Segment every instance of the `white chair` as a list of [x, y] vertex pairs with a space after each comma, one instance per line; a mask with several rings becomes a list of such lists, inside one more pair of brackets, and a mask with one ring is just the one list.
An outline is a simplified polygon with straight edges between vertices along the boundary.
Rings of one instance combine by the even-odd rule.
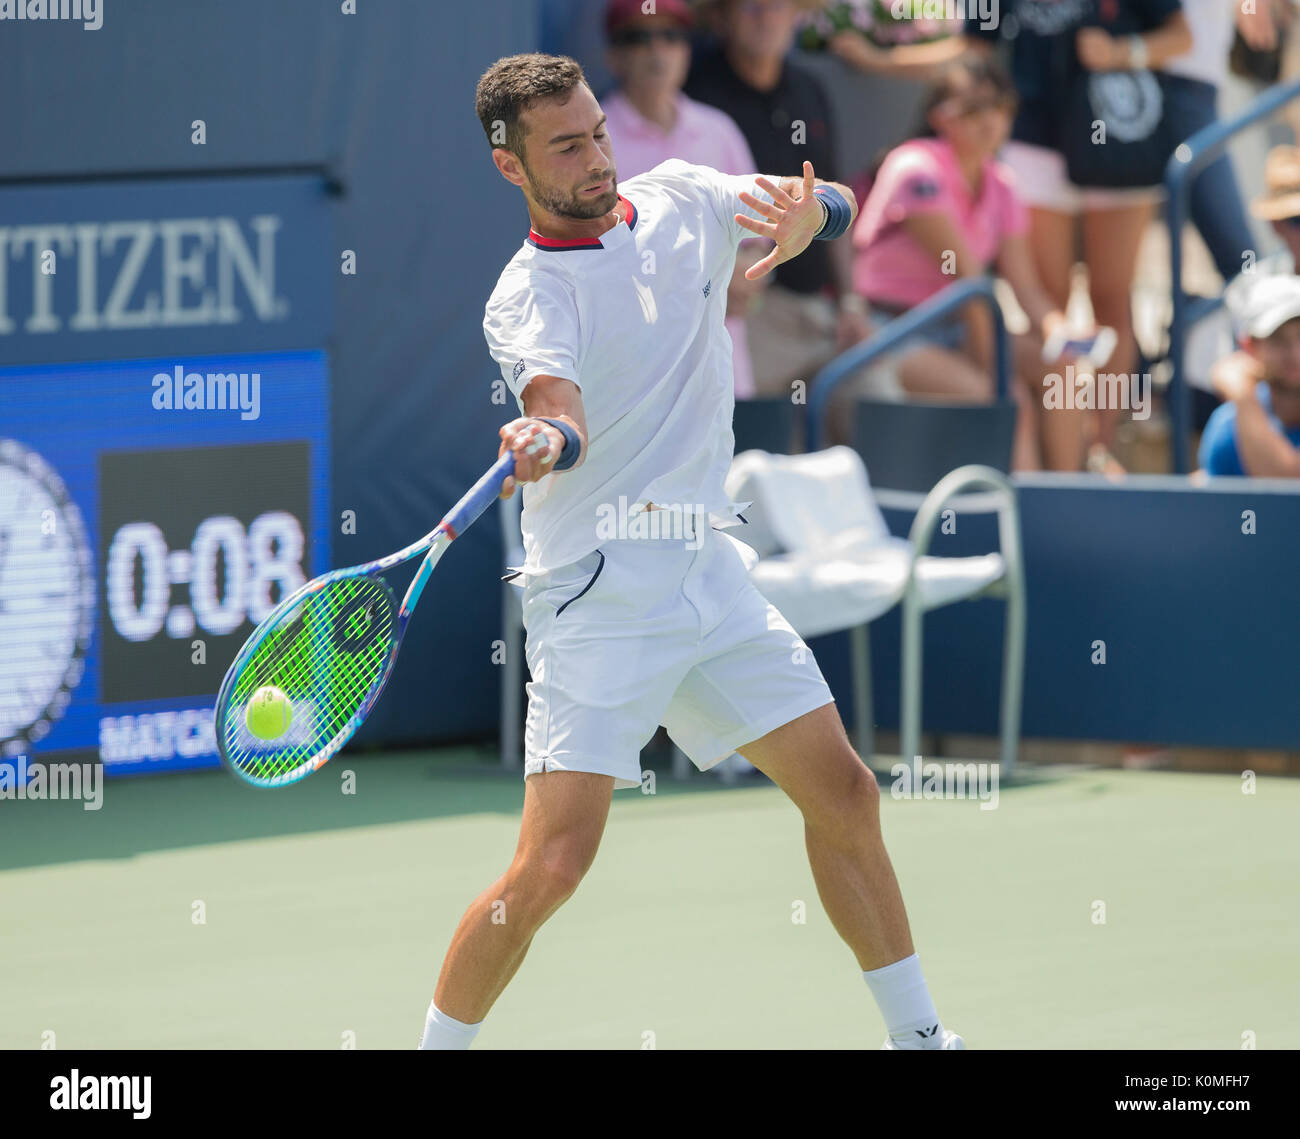
[[[1014, 768], [1019, 733], [1025, 633], [1024, 583], [1015, 492], [1007, 477], [989, 467], [970, 465], [950, 472], [922, 499], [907, 540], [891, 535], [874, 497], [860, 456], [843, 445], [810, 454], [788, 456], [750, 450], [735, 457], [725, 486], [733, 501], [753, 500], [745, 515], [749, 524], [732, 531], [761, 555], [750, 577], [803, 638], [845, 629], [850, 630], [857, 748], [867, 763], [874, 753], [868, 623], [902, 602], [900, 744], [903, 757], [917, 755], [921, 726], [922, 617], [927, 611], [963, 600], [997, 596], [1006, 599], [1001, 710], [1001, 759], [1003, 775]], [[931, 538], [944, 510], [957, 505], [963, 513], [998, 513], [1000, 552], [971, 557], [947, 558], [928, 555]], [[988, 493], [957, 497], [972, 489]]]

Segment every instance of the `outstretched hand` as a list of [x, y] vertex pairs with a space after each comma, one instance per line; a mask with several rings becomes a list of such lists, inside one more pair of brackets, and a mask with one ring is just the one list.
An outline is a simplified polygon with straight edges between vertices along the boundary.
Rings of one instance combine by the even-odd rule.
[[805, 250], [823, 225], [825, 215], [821, 204], [814, 195], [816, 180], [811, 162], [805, 161], [803, 165], [803, 179], [800, 196], [795, 197], [766, 177], [757, 177], [756, 185], [771, 196], [772, 202], [763, 201], [743, 190], [739, 196], [743, 203], [768, 220], [761, 221], [742, 214], [734, 215], [737, 223], [754, 233], [773, 241], [775, 246], [768, 255], [747, 270], [744, 275], [749, 280], [756, 280]]

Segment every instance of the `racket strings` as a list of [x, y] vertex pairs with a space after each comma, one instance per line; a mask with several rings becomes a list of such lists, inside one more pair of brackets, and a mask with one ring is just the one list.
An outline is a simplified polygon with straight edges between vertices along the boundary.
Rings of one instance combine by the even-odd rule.
[[[395, 606], [387, 586], [379, 578], [342, 578], [310, 594], [268, 630], [235, 677], [219, 725], [228, 760], [242, 772], [256, 779], [275, 779], [314, 762], [360, 712], [370, 692], [384, 673], [395, 639]], [[269, 684], [281, 690], [290, 703], [292, 718], [286, 736], [265, 742], [250, 735], [244, 721], [245, 708], [252, 693]]]

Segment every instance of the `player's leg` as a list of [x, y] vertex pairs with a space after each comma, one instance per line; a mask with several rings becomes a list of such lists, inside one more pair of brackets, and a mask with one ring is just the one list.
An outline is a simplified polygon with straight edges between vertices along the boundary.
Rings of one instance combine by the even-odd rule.
[[834, 703], [809, 712], [737, 750], [781, 788], [803, 815], [806, 847], [821, 902], [838, 933], [849, 945], [864, 972], [879, 968], [912, 954], [913, 946], [902, 896], [880, 831], [878, 782], [851, 747]]
[[700, 656], [675, 693], [664, 723], [678, 745], [703, 769], [737, 750], [783, 789], [802, 814], [807, 852], [820, 898], [831, 921], [854, 954], [886, 1022], [890, 1048], [961, 1048], [960, 1038], [943, 1030], [914, 951], [901, 892], [881, 835], [877, 781], [849, 744], [830, 692], [810, 652], [780, 613], [759, 594], [748, 577], [743, 546], [711, 531], [710, 556], [692, 587], [692, 598], [701, 612], [705, 631]]
[[594, 858], [606, 822], [613, 790], [640, 786], [640, 752], [657, 727], [695, 644], [692, 608], [680, 597], [680, 579], [695, 557], [684, 542], [610, 540], [602, 549], [534, 581], [525, 592], [523, 609], [531, 680], [525, 742], [526, 801], [518, 845], [509, 870], [473, 902], [463, 917], [445, 959], [426, 1028], [424, 1047], [465, 1047], [519, 966], [537, 929], [572, 894]]
[[771, 731], [737, 750], [784, 790], [803, 815], [806, 850], [820, 900], [835, 929], [852, 950], [884, 1018], [888, 1033], [886, 1049], [964, 1048], [961, 1038], [943, 1028], [914, 950], [901, 891], [880, 831], [878, 782], [850, 745], [835, 705], [827, 704]]
[[525, 784], [525, 801], [517, 848], [508, 870], [473, 901], [461, 919], [445, 957], [422, 1044], [424, 1048], [464, 1046], [469, 1043], [447, 1018], [464, 1026], [478, 1026], [517, 971], [538, 928], [573, 894], [596, 854], [608, 814], [614, 782], [613, 776], [573, 771], [551, 771], [528, 775]]

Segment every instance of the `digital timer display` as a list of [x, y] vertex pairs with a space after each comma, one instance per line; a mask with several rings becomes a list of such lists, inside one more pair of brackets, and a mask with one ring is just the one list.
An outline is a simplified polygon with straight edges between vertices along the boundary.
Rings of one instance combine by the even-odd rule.
[[101, 576], [104, 600], [100, 613], [103, 699], [114, 702], [164, 696], [194, 696], [217, 691], [226, 667], [253, 628], [284, 597], [306, 581], [304, 535], [311, 530], [309, 447], [305, 441], [162, 451], [107, 452], [100, 456], [100, 533], [104, 539]]
[[[253, 628], [284, 596], [329, 567], [329, 395], [324, 352], [286, 352], [251, 355], [0, 368], [0, 666], [0, 756], [69, 751], [96, 753], [110, 774], [217, 764], [211, 707], [226, 668]], [[153, 376], [181, 367], [187, 372], [258, 374], [261, 404], [255, 420], [228, 408], [161, 410], [153, 403]]]

